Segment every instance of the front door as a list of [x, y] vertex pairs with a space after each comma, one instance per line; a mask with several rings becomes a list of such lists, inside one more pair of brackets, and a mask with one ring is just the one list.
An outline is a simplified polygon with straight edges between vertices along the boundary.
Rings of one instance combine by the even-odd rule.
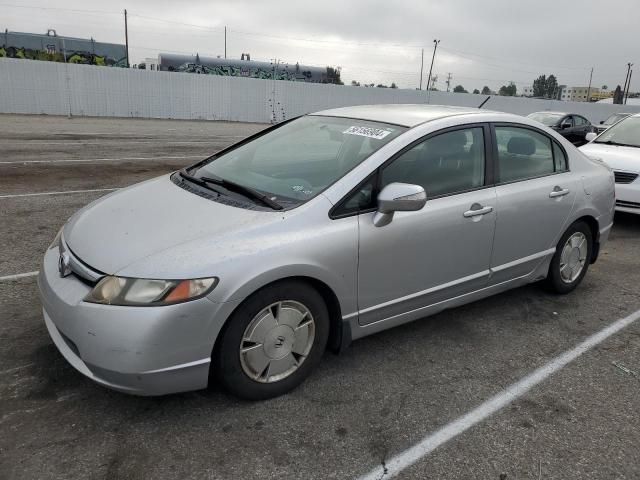
[[483, 287], [487, 284], [496, 216], [495, 211], [495, 188], [487, 185], [485, 171], [485, 139], [490, 133], [487, 125], [473, 125], [433, 134], [404, 151], [379, 171], [378, 188], [397, 182], [423, 185], [429, 200], [419, 212], [396, 212], [388, 225], [377, 227], [373, 224], [374, 212], [359, 215], [359, 258], [358, 283], [359, 323], [364, 325], [401, 315]]

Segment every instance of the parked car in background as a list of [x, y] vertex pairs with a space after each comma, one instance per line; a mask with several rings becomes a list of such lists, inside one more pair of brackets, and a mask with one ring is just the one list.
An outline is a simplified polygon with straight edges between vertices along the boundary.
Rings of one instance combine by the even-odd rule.
[[614, 124], [623, 119], [631, 115], [631, 113], [616, 113], [611, 115], [605, 120], [600, 122], [600, 124], [594, 126], [594, 132], [598, 134], [601, 133]]
[[633, 114], [626, 117], [609, 128], [599, 135], [592, 133], [587, 136], [590, 142], [579, 149], [590, 157], [604, 161], [614, 171], [616, 186], [616, 210], [640, 215], [640, 114]]
[[262, 399], [286, 393], [306, 379], [328, 348], [340, 351], [350, 341], [544, 278], [550, 290], [566, 295], [579, 285], [607, 239], [613, 222], [614, 184], [612, 171], [600, 162], [590, 160], [555, 132], [521, 116], [466, 108], [418, 105], [378, 105], [338, 108], [304, 116], [270, 127], [189, 167], [111, 193], [73, 214], [45, 253], [38, 279], [45, 325], [58, 350], [78, 371], [104, 386], [134, 394], [155, 395], [205, 388], [212, 380], [242, 398]]
[[546, 112], [537, 112], [529, 114], [528, 118], [535, 120], [551, 128], [574, 144], [578, 146], [586, 143], [586, 137], [587, 133], [592, 132], [594, 127], [588, 119], [580, 115], [570, 113], [545, 111]]

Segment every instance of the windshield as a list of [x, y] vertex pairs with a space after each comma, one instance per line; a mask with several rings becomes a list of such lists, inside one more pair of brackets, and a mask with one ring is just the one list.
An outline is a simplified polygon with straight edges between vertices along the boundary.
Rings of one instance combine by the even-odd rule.
[[607, 118], [603, 123], [605, 125], [611, 125], [628, 116], [628, 114], [622, 113], [617, 113], [619, 114], [614, 114]]
[[541, 123], [547, 126], [553, 126], [561, 119], [563, 115], [554, 113], [539, 112], [528, 115], [528, 118], [532, 119]]
[[368, 121], [345, 118], [316, 116], [304, 116], [271, 131], [247, 143], [211, 159], [209, 163], [189, 172], [195, 177], [214, 177], [262, 192], [274, 201], [299, 203], [309, 200], [339, 179], [373, 153], [407, 129], [403, 127]]
[[611, 127], [594, 140], [594, 143], [607, 143], [624, 145], [625, 146], [640, 147], [640, 116], [630, 116]]

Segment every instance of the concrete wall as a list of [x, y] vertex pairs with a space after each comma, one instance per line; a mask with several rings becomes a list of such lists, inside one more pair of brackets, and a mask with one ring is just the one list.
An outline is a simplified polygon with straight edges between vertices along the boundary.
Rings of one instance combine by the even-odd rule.
[[[4, 58], [0, 58], [0, 113], [67, 115], [222, 120], [266, 123], [328, 108], [362, 104], [397, 103], [427, 103], [427, 91], [371, 88], [315, 84], [142, 70], [112, 68]], [[640, 112], [640, 106], [607, 105], [495, 96], [483, 108], [525, 115], [535, 111], [550, 110], [569, 111], [580, 114], [597, 123], [618, 111]], [[476, 107], [487, 97], [479, 95], [438, 92], [431, 92], [428, 103]]]

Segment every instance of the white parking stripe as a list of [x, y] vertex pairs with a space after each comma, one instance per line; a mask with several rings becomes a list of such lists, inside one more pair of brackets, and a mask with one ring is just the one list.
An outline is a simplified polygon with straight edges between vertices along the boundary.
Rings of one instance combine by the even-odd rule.
[[25, 164], [36, 164], [59, 163], [79, 163], [102, 162], [133, 161], [155, 161], [179, 159], [185, 159], [198, 158], [205, 159], [206, 155], [186, 155], [184, 156], [167, 156], [145, 157], [130, 157], [108, 158], [86, 159], [64, 159], [42, 160], [7, 161], [0, 161], [0, 165]]
[[509, 386], [471, 411], [446, 425], [439, 430], [426, 436], [418, 443], [393, 457], [383, 465], [379, 466], [359, 479], [368, 480], [393, 478], [440, 446], [481, 422], [527, 393], [531, 389], [539, 384], [577, 358], [582, 354], [593, 348], [625, 327], [640, 319], [640, 310], [626, 317], [616, 321], [604, 329], [592, 335], [578, 345], [553, 359], [527, 376]]
[[0, 199], [7, 198], [25, 197], [38, 196], [61, 195], [67, 194], [86, 193], [115, 191], [122, 187], [117, 188], [92, 189], [84, 190], [74, 190], [64, 191], [44, 192], [34, 193], [18, 194], [14, 194], [0, 195]]
[[30, 277], [35, 276], [40, 272], [38, 271], [31, 271], [33, 272], [28, 272], [19, 274], [4, 276], [0, 277], [0, 282], [7, 281], [13, 281], [18, 279]]

